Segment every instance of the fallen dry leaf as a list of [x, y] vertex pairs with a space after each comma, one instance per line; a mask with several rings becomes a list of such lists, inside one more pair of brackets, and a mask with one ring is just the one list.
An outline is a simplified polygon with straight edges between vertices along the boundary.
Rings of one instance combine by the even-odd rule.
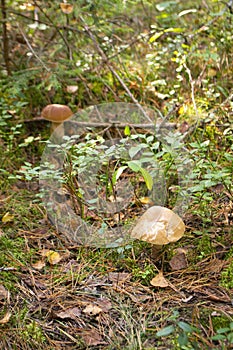
[[2, 319], [0, 319], [0, 324], [5, 324], [9, 322], [11, 316], [11, 312], [9, 311], [8, 310]]
[[73, 307], [75, 308], [69, 308], [63, 311], [58, 312], [54, 313], [55, 316], [62, 319], [66, 319], [69, 318], [74, 319], [82, 314], [81, 313], [81, 312], [79, 308], [77, 307]]
[[44, 268], [46, 264], [45, 263], [44, 261], [40, 260], [32, 264], [32, 267], [37, 270], [40, 270]]
[[102, 298], [98, 300], [98, 305], [102, 310], [103, 312], [107, 312], [112, 308], [112, 304], [110, 300], [106, 298]]
[[0, 229], [0, 237], [4, 236], [4, 232]]
[[14, 219], [14, 215], [13, 215], [8, 212], [6, 213], [5, 214], [2, 218], [2, 222], [5, 223], [12, 222]]
[[179, 247], [176, 251], [176, 253], [169, 262], [170, 268], [171, 266], [172, 271], [184, 269], [188, 267], [188, 264], [186, 256], [186, 251], [184, 249], [180, 248]]
[[52, 265], [54, 265], [58, 263], [59, 261], [60, 263], [61, 258], [60, 254], [57, 252], [53, 251], [49, 250], [51, 251], [48, 251], [46, 255], [49, 263]]
[[76, 85], [69, 85], [68, 87], [67, 85], [66, 91], [69, 93], [74, 93], [78, 90], [78, 86]]
[[68, 3], [60, 3], [60, 7], [63, 13], [68, 14], [72, 13], [73, 9], [73, 5]]
[[2, 285], [0, 285], [0, 300], [9, 298], [9, 291]]
[[85, 342], [87, 346], [95, 346], [101, 344], [105, 344], [105, 343], [102, 338], [98, 331], [94, 329], [88, 329], [90, 330], [85, 330], [80, 334], [83, 339]]
[[168, 282], [163, 275], [162, 271], [161, 273], [160, 271], [150, 282], [152, 286], [158, 287], [165, 288], [169, 286], [169, 283]]
[[112, 282], [114, 283], [112, 284], [121, 284], [125, 282], [130, 279], [131, 275], [130, 273], [122, 272], [110, 272], [108, 275], [108, 279]]
[[85, 313], [92, 316], [97, 315], [103, 311], [102, 308], [99, 307], [99, 306], [92, 304], [88, 304], [83, 311]]

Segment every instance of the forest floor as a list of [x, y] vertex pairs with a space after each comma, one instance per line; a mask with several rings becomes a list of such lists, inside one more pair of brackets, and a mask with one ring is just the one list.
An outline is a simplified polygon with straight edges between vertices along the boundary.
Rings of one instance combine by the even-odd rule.
[[[18, 180], [0, 196], [0, 209], [2, 216], [0, 235], [0, 298], [1, 316], [0, 320], [1, 334], [0, 343], [2, 349], [133, 349], [165, 349], [231, 349], [233, 341], [232, 320], [233, 315], [232, 298], [233, 276], [232, 237], [232, 200], [230, 194], [221, 186], [213, 186], [210, 191], [212, 198], [210, 220], [205, 222], [194, 205], [189, 208], [183, 218], [186, 225], [185, 235], [179, 242], [166, 246], [155, 259], [150, 244], [136, 241], [125, 249], [92, 248], [70, 243], [61, 236], [49, 222], [44, 207], [34, 201], [39, 186], [36, 182], [30, 183]], [[160, 272], [162, 278], [155, 287], [149, 282]]]

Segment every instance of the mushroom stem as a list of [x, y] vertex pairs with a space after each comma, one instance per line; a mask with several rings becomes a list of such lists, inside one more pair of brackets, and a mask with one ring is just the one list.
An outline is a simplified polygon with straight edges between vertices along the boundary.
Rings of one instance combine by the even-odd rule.
[[158, 259], [163, 246], [164, 245], [154, 245], [153, 243], [151, 252], [152, 258], [153, 260], [157, 260]]

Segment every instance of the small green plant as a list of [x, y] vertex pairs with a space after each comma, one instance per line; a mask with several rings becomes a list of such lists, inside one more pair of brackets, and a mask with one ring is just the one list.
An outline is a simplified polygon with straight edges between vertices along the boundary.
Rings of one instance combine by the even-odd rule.
[[232, 289], [233, 287], [233, 262], [231, 262], [228, 267], [223, 270], [221, 274], [221, 279], [220, 284], [224, 287], [228, 289]]
[[218, 341], [219, 343], [222, 347], [222, 349], [228, 349], [233, 343], [233, 322], [230, 322], [228, 327], [218, 328], [215, 335], [211, 337], [212, 341]]
[[189, 350], [199, 349], [197, 347], [196, 341], [194, 340], [195, 334], [198, 330], [197, 328], [191, 325], [186, 322], [178, 320], [180, 315], [179, 312], [175, 310], [173, 313], [173, 315], [168, 318], [168, 321], [170, 321], [170, 325], [167, 326], [158, 331], [157, 330], [156, 336], [159, 338], [165, 337], [169, 337], [170, 340], [173, 339], [176, 349]]

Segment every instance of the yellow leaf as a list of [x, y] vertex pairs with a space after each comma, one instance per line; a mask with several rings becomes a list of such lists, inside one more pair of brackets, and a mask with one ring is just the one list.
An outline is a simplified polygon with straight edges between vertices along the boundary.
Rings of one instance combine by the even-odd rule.
[[68, 14], [72, 13], [73, 9], [73, 5], [68, 3], [60, 3], [60, 7], [63, 13]]
[[8, 211], [2, 218], [2, 222], [5, 223], [6, 223], [10, 222], [14, 220], [14, 215], [11, 215]]
[[165, 279], [162, 272], [159, 272], [157, 276], [156, 276], [150, 281], [151, 285], [156, 286], [154, 287], [158, 287], [165, 288], [169, 286], [169, 285], [168, 281]]
[[140, 197], [139, 199], [142, 204], [153, 204], [153, 201], [148, 197]]
[[52, 265], [54, 265], [58, 263], [61, 259], [61, 257], [59, 253], [54, 251], [48, 251], [46, 255], [48, 259], [48, 262]]

